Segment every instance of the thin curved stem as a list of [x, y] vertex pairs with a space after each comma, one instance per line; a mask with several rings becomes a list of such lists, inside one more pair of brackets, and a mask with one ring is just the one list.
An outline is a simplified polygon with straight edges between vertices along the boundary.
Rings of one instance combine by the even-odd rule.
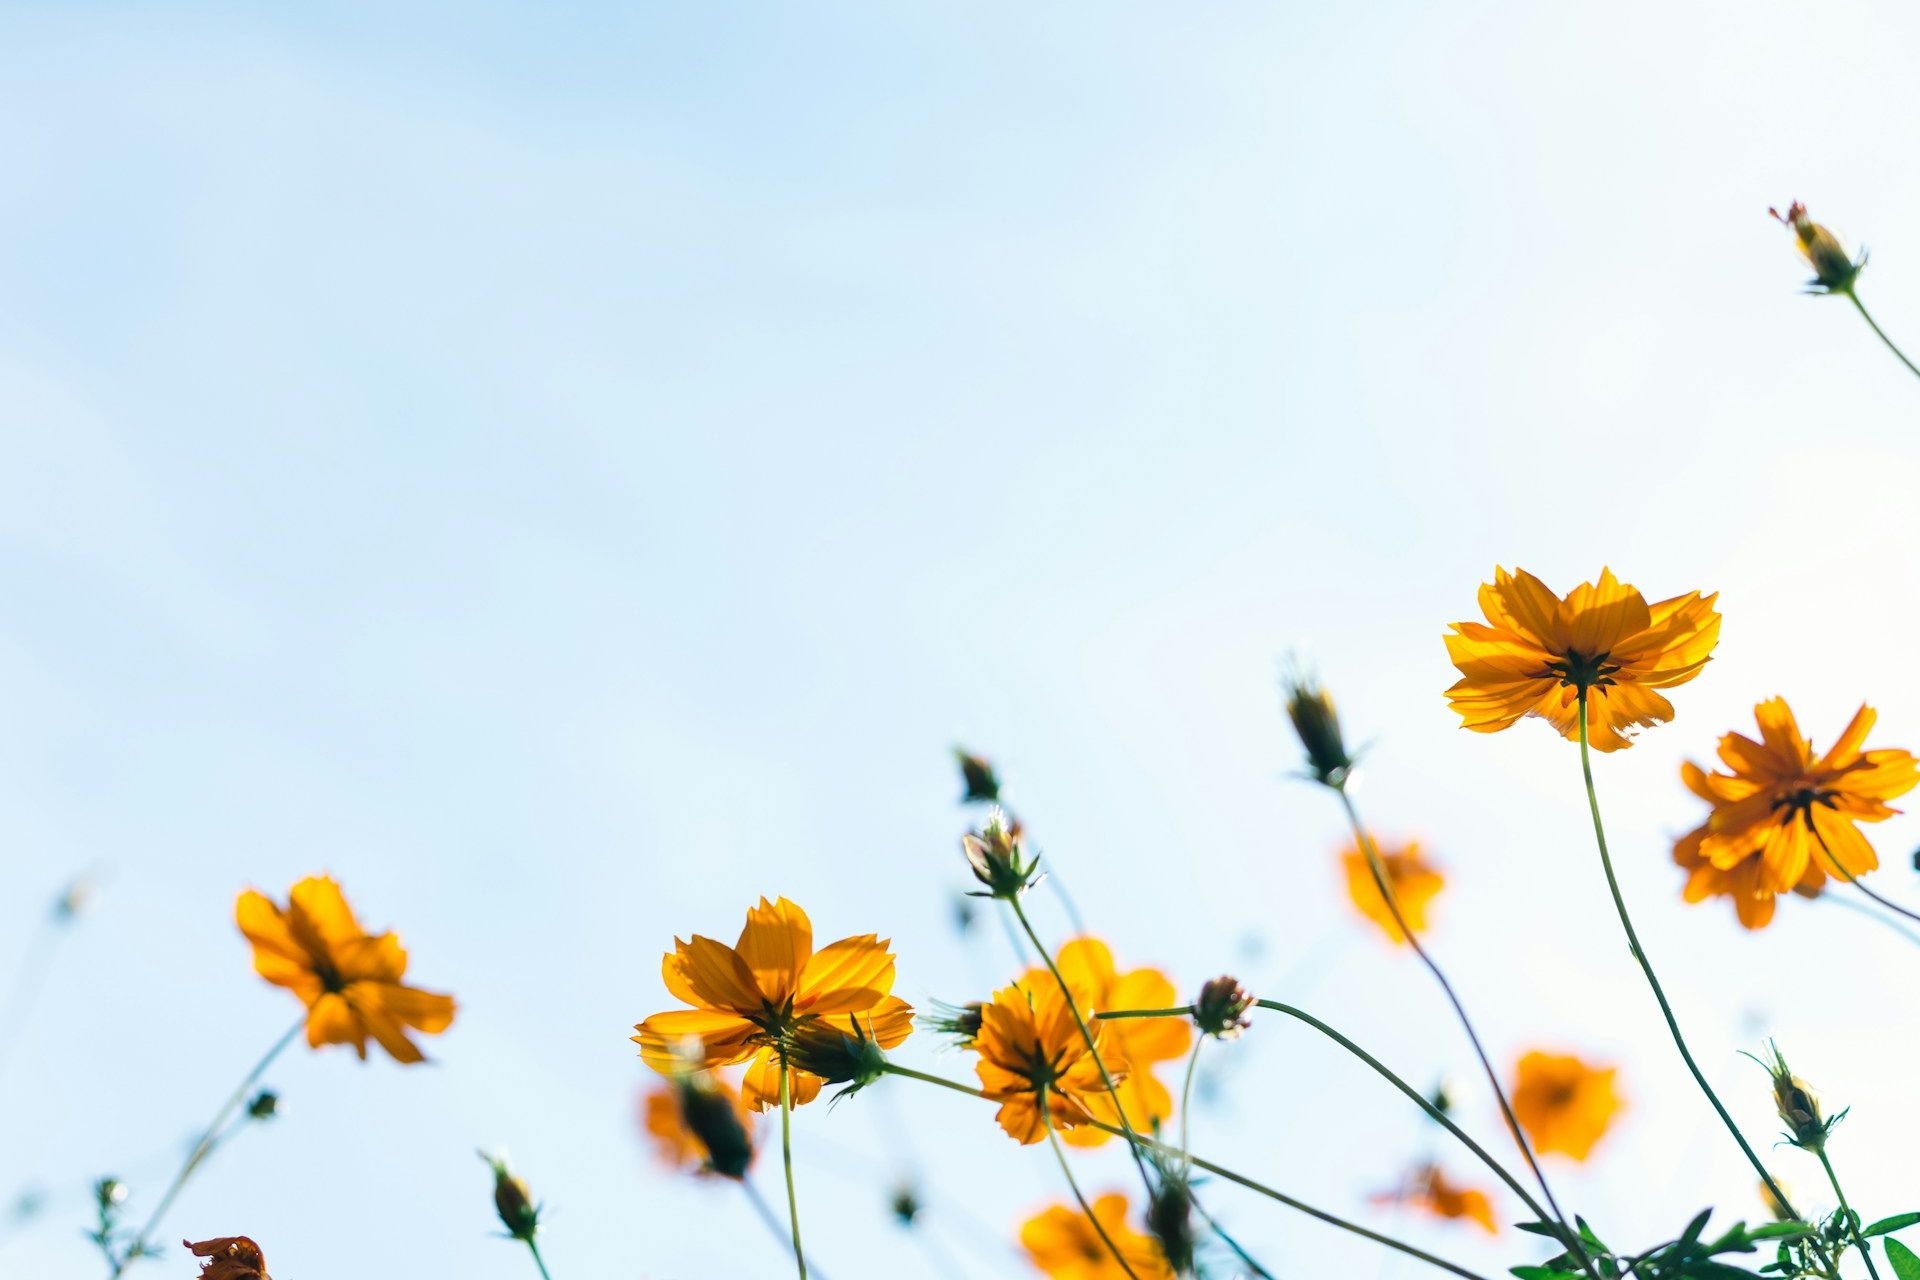
[[1093, 1210], [1073, 1174], [1053, 1125], [1047, 1088], [1043, 1085], [1039, 1091], [1039, 1111], [1050, 1144], [1063, 1176], [1084, 1216], [1108, 1251], [1130, 1280], [1139, 1280], [1137, 1275]]
[[1875, 321], [1852, 288], [1848, 288], [1843, 291], [1875, 334], [1892, 353], [1916, 376], [1920, 376], [1920, 370], [1890, 338]]
[[110, 1275], [117, 1280], [134, 1258], [144, 1255], [159, 1224], [188, 1180], [212, 1151], [222, 1128], [243, 1103], [249, 1093], [272, 1064], [307, 1025], [304, 1013], [257, 1063], [223, 1104], [133, 1240], [112, 1267]]
[[1865, 1262], [1870, 1277], [1874, 1280], [1879, 1280], [1870, 1247], [1860, 1232], [1859, 1219], [1852, 1210], [1839, 1180], [1823, 1145], [1814, 1149], [1836, 1194], [1841, 1212], [1848, 1226], [1848, 1232]]
[[1885, 908], [1920, 924], [1920, 914], [1891, 901], [1869, 888], [1844, 866], [1834, 854], [1818, 827], [1809, 818], [1803, 819], [1808, 830], [1814, 837], [1832, 870], [1841, 878], [1868, 898]]
[[1201, 1050], [1208, 1038], [1204, 1035], [1196, 1035], [1192, 1052], [1188, 1059], [1182, 1088], [1180, 1106], [1180, 1148], [1183, 1158], [1189, 1149], [1189, 1128], [1188, 1119], [1190, 1111], [1191, 1095]]
[[[1483, 1147], [1428, 1098], [1363, 1048], [1327, 1023], [1301, 1009], [1278, 1001], [1258, 999], [1255, 1006], [1295, 1018], [1323, 1034], [1363, 1062], [1419, 1107], [1428, 1117], [1467, 1147], [1485, 1166], [1505, 1183], [1542, 1222], [1551, 1222], [1551, 1217], [1520, 1181]], [[1102, 1018], [1160, 1017], [1190, 1016], [1191, 1007], [1174, 1009], [1111, 1011], [1096, 1015]]]
[[1894, 931], [1916, 945], [1920, 945], [1920, 932], [1916, 932], [1900, 922], [1881, 913], [1864, 903], [1854, 901], [1844, 897], [1822, 893], [1815, 901], [1825, 902], [1881, 924]]
[[[1131, 1139], [1134, 1133], [1113, 1079], [1101, 1056], [1091, 1027], [1051, 954], [1036, 934], [1017, 897], [1008, 897], [1007, 901], [1030, 942], [1039, 954], [1059, 988], [1098, 1070], [1105, 1089], [1112, 1101], [1122, 1130]], [[1150, 1201], [1154, 1193], [1154, 1185], [1138, 1148], [1130, 1145], [1129, 1150]]]
[[1190, 1192], [1189, 1201], [1193, 1208], [1202, 1218], [1216, 1237], [1220, 1240], [1257, 1276], [1265, 1280], [1274, 1280], [1273, 1274], [1248, 1253], [1219, 1223]]
[[526, 1242], [543, 1280], [552, 1280], [537, 1243], [534, 1239], [528, 1238]]
[[1701, 1071], [1686, 1043], [1668, 999], [1639, 940], [1620, 889], [1609, 852], [1591, 768], [1587, 692], [1583, 687], [1578, 694], [1578, 727], [1581, 764], [1597, 846], [1612, 899], [1634, 958], [1642, 969], [1677, 1048], [1690, 1073], [1774, 1199], [1792, 1218], [1799, 1218], [1788, 1197], [1763, 1164]]
[[781, 1059], [780, 1094], [782, 1152], [789, 1212], [792, 1249], [800, 1280], [807, 1280], [808, 1271], [801, 1238], [801, 1231], [793, 1171], [791, 1140], [791, 1068], [782, 1052]]
[[1340, 799], [1357, 842], [1366, 859], [1377, 888], [1401, 934], [1442, 989], [1468, 1039], [1496, 1099], [1510, 1133], [1545, 1198], [1552, 1215], [1540, 1214], [1541, 1220], [1556, 1226], [1561, 1240], [1590, 1276], [1596, 1275], [1582, 1241], [1572, 1229], [1528, 1141], [1490, 1059], [1471, 1020], [1449, 979], [1427, 950], [1403, 916], [1375, 842], [1364, 825], [1343, 782], [1333, 787]]
[[[1486, 1278], [1411, 1246], [1314, 1207], [1258, 1182], [1197, 1156], [1189, 1156], [1193, 1165], [1312, 1217], [1414, 1257], [1468, 1280], [1488, 1280]], [[982, 1090], [961, 1083], [889, 1063], [882, 1068], [886, 1073], [919, 1080], [986, 1101], [998, 1101]], [[1092, 1126], [1115, 1136], [1128, 1137], [1136, 1147], [1174, 1154], [1171, 1148], [1155, 1140], [1129, 1134], [1118, 1127], [1094, 1119]]]
[[[783, 1249], [789, 1247], [789, 1235], [787, 1227], [782, 1225], [774, 1211], [753, 1183], [743, 1177], [736, 1180], [755, 1212], [756, 1216], [774, 1237]], [[826, 1276], [815, 1263], [810, 1263], [814, 1280], [826, 1280]]]

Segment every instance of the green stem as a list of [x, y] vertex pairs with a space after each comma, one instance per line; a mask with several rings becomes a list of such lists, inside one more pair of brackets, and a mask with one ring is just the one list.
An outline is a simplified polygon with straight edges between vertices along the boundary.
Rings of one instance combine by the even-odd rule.
[[1180, 1147], [1183, 1160], [1189, 1149], [1189, 1129], [1188, 1118], [1190, 1111], [1190, 1100], [1200, 1053], [1207, 1039], [1206, 1035], [1197, 1035], [1187, 1064], [1182, 1088], [1180, 1106]]
[[1874, 1280], [1879, 1280], [1870, 1247], [1860, 1232], [1860, 1221], [1851, 1208], [1840, 1182], [1823, 1145], [1814, 1149], [1837, 1196], [1841, 1212], [1848, 1225], [1848, 1231], [1866, 1264], [1869, 1275]]
[[1249, 1254], [1219, 1223], [1190, 1192], [1189, 1201], [1194, 1209], [1207, 1224], [1210, 1230], [1261, 1280], [1274, 1280], [1272, 1273]]
[[1049, 1142], [1064, 1177], [1083, 1214], [1105, 1247], [1130, 1280], [1139, 1280], [1137, 1275], [1092, 1209], [1073, 1174], [1052, 1122], [1047, 1086], [1042, 1085], [1039, 1091], [1039, 1110]]
[[[1188, 1156], [1193, 1165], [1324, 1222], [1402, 1252], [1469, 1280], [1488, 1279], [1411, 1246], [1314, 1207], [1197, 1156]], [[888, 1062], [883, 1068], [887, 1073], [919, 1080], [987, 1101], [998, 1101], [982, 1090]], [[1091, 1125], [1115, 1136], [1129, 1137], [1136, 1147], [1174, 1154], [1171, 1148], [1155, 1140], [1129, 1134], [1115, 1126], [1093, 1119]]]
[[[788, 1228], [782, 1224], [772, 1208], [760, 1193], [757, 1187], [743, 1176], [736, 1180], [753, 1208], [756, 1216], [784, 1249], [788, 1245]], [[814, 1280], [825, 1280], [825, 1276], [814, 1263], [810, 1263]]]
[[1808, 814], [1803, 820], [1808, 830], [1814, 837], [1833, 872], [1874, 902], [1910, 920], [1920, 923], [1920, 915], [1885, 898], [1866, 886], [1837, 859], [1824, 837]]
[[[1008, 897], [1008, 902], [1028, 939], [1041, 957], [1059, 988], [1098, 1070], [1105, 1089], [1112, 1101], [1124, 1135], [1131, 1140], [1135, 1135], [1113, 1078], [1101, 1057], [1092, 1029], [1047, 947], [1039, 939], [1017, 897]], [[1154, 1185], [1138, 1148], [1130, 1145], [1129, 1149], [1150, 1201], [1154, 1193]]]
[[1830, 895], [1822, 893], [1815, 901], [1824, 902], [1884, 925], [1916, 945], [1920, 945], [1920, 935], [1899, 921], [1882, 914], [1866, 904], [1835, 895]]
[[[1550, 1223], [1551, 1217], [1520, 1181], [1428, 1098], [1359, 1045], [1325, 1022], [1301, 1009], [1278, 1001], [1260, 999], [1255, 1002], [1258, 1007], [1287, 1015], [1305, 1023], [1329, 1038], [1363, 1062], [1419, 1107], [1427, 1116], [1457, 1139], [1518, 1196], [1539, 1220]], [[1102, 1018], [1158, 1017], [1190, 1016], [1190, 1006], [1176, 1009], [1111, 1011], [1096, 1015]]]
[[552, 1280], [537, 1243], [533, 1238], [529, 1237], [526, 1242], [543, 1280]]
[[1890, 338], [1881, 328], [1873, 318], [1851, 287], [1843, 291], [1873, 331], [1893, 354], [1916, 376], [1920, 376], [1920, 370]]
[[807, 1280], [808, 1272], [801, 1239], [801, 1231], [793, 1171], [791, 1140], [791, 1069], [783, 1052], [780, 1067], [780, 1102], [782, 1123], [781, 1132], [782, 1149], [793, 1252], [800, 1280]]
[[1377, 847], [1361, 819], [1343, 781], [1333, 787], [1339, 797], [1356, 840], [1367, 861], [1372, 878], [1396, 925], [1415, 953], [1439, 985], [1467, 1037], [1500, 1108], [1509, 1131], [1545, 1198], [1552, 1216], [1540, 1212], [1538, 1206], [1528, 1202], [1542, 1221], [1555, 1227], [1561, 1242], [1594, 1280], [1599, 1280], [1581, 1239], [1571, 1227], [1529, 1143], [1489, 1057], [1472, 1022], [1449, 979], [1429, 953], [1402, 914]]
[[306, 1017], [304, 1013], [257, 1063], [223, 1104], [158, 1202], [139, 1232], [112, 1268], [110, 1276], [117, 1280], [134, 1258], [144, 1255], [159, 1224], [185, 1184], [213, 1149], [223, 1126], [245, 1101], [248, 1094], [276, 1059], [294, 1040], [306, 1025]]
[[1675, 1044], [1690, 1073], [1776, 1202], [1794, 1218], [1800, 1218], [1787, 1196], [1762, 1163], [1707, 1080], [1690, 1051], [1661, 984], [1639, 940], [1620, 889], [1609, 852], [1591, 767], [1587, 689], [1578, 692], [1578, 726], [1581, 763], [1596, 841], [1609, 890], [1632, 953], [1649, 983]]

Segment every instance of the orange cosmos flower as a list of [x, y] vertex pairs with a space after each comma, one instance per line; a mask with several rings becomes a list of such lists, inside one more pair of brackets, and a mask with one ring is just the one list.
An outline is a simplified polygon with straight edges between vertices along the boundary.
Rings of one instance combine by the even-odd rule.
[[[1117, 1019], [1102, 1024], [1101, 1059], [1112, 1075], [1130, 1127], [1144, 1135], [1170, 1118], [1174, 1105], [1168, 1088], [1150, 1073], [1155, 1063], [1183, 1057], [1191, 1047], [1192, 1026], [1185, 1018]], [[1169, 1008], [1178, 1003], [1174, 985], [1161, 971], [1147, 967], [1118, 974], [1109, 946], [1095, 938], [1079, 938], [1064, 944], [1055, 962], [1072, 992], [1083, 1016], [1092, 1021], [1097, 1010]], [[1121, 1121], [1113, 1097], [1102, 1088], [1086, 1100], [1093, 1117], [1117, 1126]], [[1068, 1144], [1091, 1147], [1103, 1144], [1113, 1136], [1090, 1126], [1062, 1134]], [[1058, 986], [1050, 972], [1038, 968], [1027, 973], [1022, 984], [1029, 991]]]
[[271, 1280], [265, 1269], [262, 1252], [254, 1241], [246, 1237], [224, 1237], [198, 1242], [181, 1242], [196, 1257], [209, 1259], [201, 1265], [200, 1280]]
[[[814, 952], [811, 923], [804, 911], [783, 897], [772, 903], [763, 898], [751, 911], [734, 947], [697, 935], [663, 957], [663, 979], [670, 993], [693, 1008], [657, 1013], [635, 1027], [643, 1059], [661, 1074], [674, 1075], [687, 1070], [680, 1048], [688, 1039], [699, 1041], [693, 1064], [708, 1069], [753, 1060], [742, 1086], [744, 1097], [755, 1112], [779, 1105], [782, 1043], [801, 1025], [818, 1021], [853, 1035], [855, 1022], [884, 1049], [896, 1046], [912, 1031], [912, 1007], [890, 993], [896, 966], [888, 942], [870, 934], [846, 938]], [[821, 1079], [794, 1069], [790, 1098], [796, 1106], [819, 1095]]]
[[409, 958], [392, 932], [369, 935], [360, 927], [333, 878], [307, 877], [292, 887], [285, 911], [258, 891], [249, 890], [238, 896], [236, 922], [253, 947], [255, 970], [269, 982], [291, 989], [306, 1005], [308, 1045], [351, 1044], [365, 1061], [369, 1035], [399, 1063], [424, 1062], [424, 1055], [406, 1034], [406, 1028], [437, 1035], [451, 1024], [455, 1011], [454, 999], [402, 984]]
[[647, 1090], [642, 1101], [642, 1126], [654, 1141], [656, 1154], [668, 1168], [736, 1178], [743, 1176], [754, 1155], [752, 1111], [736, 1089], [714, 1073], [693, 1072]]
[[[1078, 1207], [1058, 1203], [1028, 1220], [1021, 1228], [1020, 1241], [1034, 1266], [1052, 1280], [1126, 1280], [1129, 1267], [1138, 1280], [1174, 1280], [1174, 1274], [1155, 1241], [1127, 1225], [1128, 1201], [1124, 1195], [1113, 1193], [1097, 1197], [1090, 1207], [1101, 1228], [1114, 1245], [1111, 1250]], [[1114, 1249], [1127, 1261], [1124, 1267], [1114, 1256]]]
[[1615, 1087], [1616, 1068], [1593, 1068], [1575, 1056], [1533, 1051], [1519, 1059], [1515, 1080], [1509, 1092], [1514, 1114], [1539, 1153], [1559, 1152], [1577, 1160], [1585, 1160], [1625, 1104]]
[[1438, 1164], [1430, 1163], [1413, 1169], [1401, 1188], [1372, 1197], [1375, 1204], [1408, 1204], [1444, 1219], [1467, 1220], [1476, 1223], [1489, 1233], [1497, 1233], [1499, 1229], [1493, 1211], [1491, 1199], [1484, 1191], [1453, 1185]]
[[[981, 1025], [972, 1043], [980, 1056], [975, 1069], [988, 1098], [1002, 1103], [996, 1117], [1003, 1130], [1024, 1145], [1044, 1140], [1049, 1125], [1039, 1106], [1044, 1095], [1054, 1128], [1067, 1131], [1093, 1119], [1094, 1096], [1106, 1094], [1099, 1067], [1060, 989], [1049, 974], [1029, 989], [1016, 984], [999, 990], [981, 1012]], [[1091, 1022], [1094, 1042], [1117, 1086], [1125, 1076], [1110, 1042], [1111, 1023]]]
[[1568, 739], [1578, 739], [1578, 691], [1588, 690], [1590, 742], [1595, 751], [1614, 751], [1630, 744], [1627, 731], [1671, 720], [1673, 706], [1656, 690], [1684, 683], [1700, 673], [1717, 641], [1721, 616], [1712, 608], [1717, 597], [1693, 592], [1648, 605], [1641, 593], [1603, 569], [1597, 585], [1583, 583], [1562, 600], [1530, 573], [1496, 568], [1495, 582], [1481, 586], [1478, 599], [1487, 623], [1457, 622], [1445, 638], [1450, 657], [1463, 676], [1446, 695], [1468, 730], [1497, 732], [1530, 715], [1545, 718]]
[[[1416, 933], [1424, 933], [1427, 926], [1427, 906], [1445, 885], [1440, 871], [1424, 860], [1417, 842], [1409, 841], [1394, 849], [1374, 840], [1393, 896], [1407, 925]], [[1362, 915], [1376, 923], [1396, 945], [1407, 941], [1378, 887], [1363, 850], [1355, 843], [1341, 854], [1349, 896]]]
[[1733, 732], [1722, 738], [1717, 752], [1727, 771], [1710, 773], [1689, 761], [1683, 765], [1682, 778], [1691, 791], [1713, 806], [1706, 823], [1676, 844], [1674, 860], [1692, 871], [1685, 891], [1688, 902], [1721, 892], [1733, 898], [1741, 921], [1749, 928], [1763, 927], [1772, 917], [1775, 895], [1791, 890], [1815, 897], [1829, 874], [1858, 877], [1879, 866], [1877, 855], [1856, 824], [1881, 821], [1898, 813], [1886, 803], [1920, 784], [1920, 761], [1903, 749], [1861, 750], [1876, 717], [1873, 710], [1863, 704], [1826, 754], [1817, 758], [1784, 699], [1774, 698], [1755, 706], [1760, 741]]

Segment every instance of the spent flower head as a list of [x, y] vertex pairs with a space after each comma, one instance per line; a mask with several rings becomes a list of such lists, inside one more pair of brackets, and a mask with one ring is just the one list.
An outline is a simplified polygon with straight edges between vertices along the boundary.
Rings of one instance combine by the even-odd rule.
[[1767, 1046], [1772, 1061], [1746, 1054], [1769, 1072], [1777, 1113], [1787, 1129], [1783, 1140], [1810, 1153], [1822, 1150], [1832, 1130], [1845, 1116], [1846, 1110], [1830, 1117], [1824, 1116], [1819, 1100], [1807, 1083], [1792, 1072], [1775, 1042], [1769, 1041]]
[[1333, 699], [1318, 680], [1297, 663], [1289, 663], [1282, 673], [1282, 686], [1287, 714], [1305, 751], [1308, 776], [1324, 785], [1337, 788], [1344, 786], [1355, 765], [1355, 759], [1346, 746]]
[[1004, 810], [997, 807], [990, 811], [985, 825], [962, 836], [962, 847], [973, 874], [987, 891], [970, 895], [1013, 901], [1022, 895], [1041, 880], [1038, 855], [1028, 853], [1019, 825], [1011, 822]]
[[1193, 1018], [1200, 1031], [1221, 1040], [1235, 1040], [1252, 1022], [1245, 1015], [1255, 1002], [1255, 997], [1232, 976], [1222, 975], [1204, 983], [1193, 1003]]
[[181, 1241], [195, 1257], [207, 1259], [202, 1264], [200, 1280], [269, 1280], [261, 1249], [251, 1238], [241, 1236], [217, 1238], [198, 1242]]
[[514, 1175], [507, 1164], [505, 1152], [491, 1153], [483, 1151], [478, 1154], [489, 1165], [494, 1177], [493, 1201], [499, 1218], [511, 1238], [531, 1243], [538, 1232], [540, 1209], [533, 1201], [528, 1187], [524, 1180]]
[[1822, 294], [1851, 294], [1858, 275], [1866, 264], [1867, 256], [1864, 250], [1858, 259], [1851, 258], [1837, 237], [1826, 227], [1811, 220], [1803, 203], [1794, 200], [1785, 215], [1770, 207], [1768, 213], [1793, 232], [1800, 252], [1815, 272], [1814, 279], [1808, 282], [1807, 292]]

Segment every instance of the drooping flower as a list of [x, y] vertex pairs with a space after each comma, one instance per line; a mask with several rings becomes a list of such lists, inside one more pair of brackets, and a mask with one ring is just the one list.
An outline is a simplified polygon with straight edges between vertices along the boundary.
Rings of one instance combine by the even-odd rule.
[[405, 1032], [408, 1027], [429, 1035], [445, 1031], [455, 1016], [454, 998], [403, 984], [409, 957], [393, 933], [368, 934], [361, 928], [333, 878], [307, 877], [292, 887], [285, 910], [259, 892], [250, 889], [239, 896], [235, 910], [238, 926], [252, 945], [255, 969], [267, 981], [288, 988], [308, 1006], [306, 1030], [308, 1045], [351, 1044], [365, 1061], [369, 1036], [401, 1064], [423, 1062], [425, 1057]]
[[1625, 1104], [1616, 1087], [1617, 1069], [1592, 1067], [1575, 1056], [1534, 1051], [1521, 1056], [1509, 1094], [1514, 1114], [1538, 1153], [1560, 1153], [1584, 1161]]
[[[1129, 1203], [1124, 1195], [1112, 1193], [1096, 1197], [1091, 1206], [1099, 1231], [1075, 1205], [1055, 1204], [1027, 1221], [1020, 1230], [1020, 1241], [1034, 1267], [1052, 1280], [1126, 1280], [1129, 1267], [1138, 1280], [1175, 1280], [1156, 1242], [1127, 1225]], [[1103, 1230], [1127, 1264], [1123, 1267], [1099, 1235]]]
[[181, 1242], [195, 1257], [207, 1259], [202, 1265], [200, 1280], [269, 1280], [261, 1250], [253, 1240], [247, 1237], [221, 1237], [198, 1242]]
[[1487, 622], [1456, 622], [1445, 638], [1450, 658], [1463, 677], [1446, 694], [1467, 729], [1487, 733], [1503, 730], [1527, 715], [1544, 718], [1569, 739], [1578, 739], [1578, 692], [1587, 689], [1590, 742], [1595, 751], [1613, 751], [1630, 745], [1630, 731], [1671, 720], [1673, 706], [1657, 691], [1693, 680], [1708, 660], [1719, 636], [1720, 616], [1713, 607], [1716, 597], [1693, 592], [1648, 604], [1640, 592], [1603, 569], [1597, 585], [1583, 583], [1562, 599], [1531, 573], [1496, 568], [1495, 582], [1481, 586], [1478, 599]]
[[[699, 1041], [698, 1066], [708, 1069], [752, 1060], [741, 1091], [756, 1112], [779, 1104], [783, 1052], [798, 1028], [815, 1021], [852, 1035], [854, 1018], [883, 1049], [897, 1046], [912, 1031], [912, 1007], [891, 992], [896, 967], [888, 942], [870, 934], [845, 938], [815, 952], [811, 924], [805, 912], [784, 897], [770, 903], [764, 898], [751, 911], [734, 947], [697, 934], [663, 957], [663, 979], [670, 993], [692, 1008], [656, 1013], [634, 1028], [643, 1059], [661, 1074], [676, 1075], [687, 1069], [680, 1048], [689, 1038]], [[790, 1097], [795, 1106], [811, 1101], [820, 1091], [821, 1079], [794, 1069]]]
[[1864, 253], [1856, 260], [1849, 255], [1838, 239], [1828, 228], [1811, 220], [1803, 203], [1794, 200], [1785, 215], [1770, 207], [1768, 213], [1793, 232], [1800, 252], [1814, 270], [1816, 278], [1808, 283], [1808, 293], [1845, 293], [1851, 291], [1858, 275], [1867, 263]]
[[[1444, 878], [1438, 869], [1426, 861], [1417, 842], [1408, 841], [1397, 847], [1390, 847], [1377, 840], [1373, 841], [1402, 919], [1416, 933], [1424, 933], [1427, 927], [1427, 907], [1444, 886]], [[1364, 851], [1355, 843], [1342, 852], [1342, 863], [1350, 899], [1363, 916], [1374, 922], [1396, 945], [1408, 942], [1377, 884]]]
[[1690, 872], [1684, 895], [1690, 903], [1721, 894], [1732, 898], [1741, 922], [1752, 930], [1772, 920], [1775, 895], [1791, 890], [1812, 898], [1822, 890], [1829, 875], [1860, 877], [1879, 866], [1878, 857], [1857, 823], [1881, 821], [1898, 813], [1886, 803], [1920, 784], [1920, 761], [1903, 749], [1861, 750], [1876, 713], [1863, 704], [1826, 754], [1817, 758], [1784, 699], [1774, 698], [1755, 706], [1760, 741], [1732, 732], [1721, 738], [1717, 754], [1727, 771], [1710, 773], [1690, 761], [1682, 765], [1682, 778], [1689, 789], [1712, 806], [1707, 822], [1677, 842], [1673, 859]]
[[[1170, 1090], [1151, 1073], [1155, 1064], [1184, 1056], [1192, 1046], [1192, 1024], [1180, 1018], [1129, 1018], [1106, 1020], [1100, 1059], [1115, 1078], [1116, 1090], [1125, 1111], [1128, 1127], [1144, 1135], [1169, 1119], [1174, 1106]], [[1163, 972], [1149, 967], [1118, 973], [1109, 946], [1095, 938], [1078, 938], [1063, 945], [1054, 961], [1085, 1018], [1092, 1019], [1097, 1011], [1168, 1008], [1178, 1003], [1174, 985]], [[1090, 1097], [1088, 1104], [1095, 1118], [1117, 1126], [1121, 1121], [1112, 1096], [1103, 1090]], [[1097, 1146], [1109, 1141], [1112, 1135], [1087, 1126], [1062, 1136], [1074, 1146]], [[1030, 992], [1057, 985], [1050, 971], [1035, 968], [1022, 981]]]
[[647, 1090], [643, 1100], [642, 1122], [660, 1160], [669, 1168], [738, 1179], [746, 1173], [755, 1153], [752, 1112], [737, 1090], [716, 1073], [691, 1071]]
[[1373, 1196], [1375, 1204], [1404, 1204], [1418, 1208], [1439, 1218], [1474, 1222], [1491, 1234], [1499, 1230], [1489, 1195], [1482, 1190], [1455, 1185], [1438, 1164], [1429, 1162], [1413, 1169], [1399, 1188]]
[[[975, 1071], [988, 1098], [1001, 1104], [995, 1117], [1004, 1131], [1024, 1145], [1045, 1139], [1050, 1115], [1053, 1128], [1067, 1133], [1091, 1121], [1095, 1098], [1106, 1097], [1099, 1064], [1104, 1062], [1117, 1085], [1125, 1076], [1111, 1043], [1111, 1023], [1092, 1021], [1093, 1044], [1101, 1053], [1100, 1062], [1095, 1059], [1058, 985], [1049, 976], [1027, 988], [1017, 984], [999, 990], [981, 1012], [981, 1027], [972, 1044], [979, 1056]], [[1043, 1096], [1048, 1112], [1040, 1111]]]

